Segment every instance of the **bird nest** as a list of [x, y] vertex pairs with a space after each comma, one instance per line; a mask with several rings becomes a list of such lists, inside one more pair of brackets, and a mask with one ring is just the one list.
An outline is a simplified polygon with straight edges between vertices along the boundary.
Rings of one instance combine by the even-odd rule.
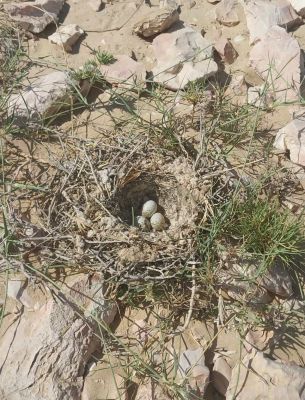
[[[202, 171], [196, 170], [189, 159], [181, 155], [177, 157], [150, 151], [145, 140], [136, 146], [132, 144], [123, 150], [121, 146], [105, 147], [105, 143], [87, 140], [72, 139], [73, 146], [66, 141], [65, 147], [52, 166], [52, 176], [48, 181], [48, 190], [44, 193], [40, 193], [31, 199], [31, 205], [35, 204], [35, 218], [25, 223], [15, 223], [15, 230], [21, 243], [25, 239], [27, 258], [35, 256], [35, 262], [40, 264], [39, 268], [48, 268], [64, 266], [97, 270], [125, 279], [144, 279], [154, 276], [162, 277], [173, 274], [182, 266], [192, 260], [195, 252], [196, 236], [198, 224], [206, 217], [207, 207], [206, 195], [209, 190], [209, 182], [204, 179]], [[146, 231], [137, 226], [137, 216], [141, 215], [143, 204], [148, 200], [154, 200], [158, 205], [158, 210], [165, 218], [166, 224], [163, 230], [157, 231], [150, 229]]]

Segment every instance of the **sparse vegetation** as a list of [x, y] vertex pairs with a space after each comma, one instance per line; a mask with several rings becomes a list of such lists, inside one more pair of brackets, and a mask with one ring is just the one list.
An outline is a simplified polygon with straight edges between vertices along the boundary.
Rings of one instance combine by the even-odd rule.
[[[284, 188], [267, 188], [271, 179], [269, 151], [261, 146], [260, 135], [265, 123], [263, 111], [248, 104], [236, 105], [227, 94], [225, 89], [212, 80], [191, 82], [184, 90], [174, 94], [156, 85], [141, 90], [136, 86], [124, 89], [105, 83], [98, 64], [108, 65], [116, 61], [112, 54], [100, 50], [94, 52], [94, 59], [86, 61], [82, 68], [69, 70], [76, 82], [86, 81], [99, 87], [99, 94], [89, 103], [81, 93], [81, 85], [73, 88], [81, 104], [73, 102], [69, 111], [59, 112], [25, 137], [18, 137], [26, 149], [15, 138], [15, 127], [2, 125], [1, 149], [2, 182], [1, 251], [0, 273], [5, 287], [5, 300], [1, 308], [0, 327], [6, 314], [7, 283], [11, 274], [23, 272], [29, 281], [43, 283], [61, 301], [66, 300], [94, 332], [104, 350], [103, 367], [111, 369], [113, 379], [118, 379], [116, 367], [127, 383], [123, 391], [132, 392], [136, 383], [152, 384], [173, 399], [203, 399], [201, 391], [189, 386], [188, 374], [182, 375], [179, 358], [187, 340], [197, 342], [206, 351], [223, 331], [232, 329], [244, 337], [250, 329], [260, 327], [276, 331], [280, 325], [286, 340], [299, 341], [299, 315], [293, 311], [286, 311], [280, 301], [257, 308], [222, 294], [218, 278], [223, 254], [251, 255], [262, 260], [255, 277], [262, 277], [275, 261], [280, 259], [293, 275], [294, 283], [299, 285], [298, 298], [303, 300], [303, 285], [304, 225], [302, 208], [295, 214], [284, 207], [286, 180], [282, 179]], [[96, 274], [102, 275], [106, 301], [114, 301], [128, 323], [119, 332], [105, 324], [98, 312], [88, 311], [81, 305], [82, 293], [63, 295], [67, 279], [81, 272], [90, 278]], [[9, 94], [22, 82], [28, 71], [28, 62], [18, 37], [9, 28], [0, 28], [0, 38], [4, 37], [4, 61], [0, 67], [1, 89], [0, 104], [5, 108]], [[149, 199], [157, 200], [166, 219], [166, 230], [143, 232], [135, 225], [136, 217], [141, 214], [141, 205]], [[211, 322], [208, 341], [194, 332], [191, 340], [186, 333], [198, 320]], [[143, 323], [132, 314], [135, 310], [144, 312]], [[296, 185], [290, 184], [289, 194], [297, 192]], [[90, 360], [101, 358], [97, 350]], [[78, 115], [86, 104], [86, 113]], [[57, 122], [60, 115], [65, 120]]]
[[98, 62], [99, 63], [105, 65], [111, 64], [115, 62], [116, 60], [114, 56], [110, 53], [106, 51], [103, 51], [99, 50], [95, 52], [95, 56]]

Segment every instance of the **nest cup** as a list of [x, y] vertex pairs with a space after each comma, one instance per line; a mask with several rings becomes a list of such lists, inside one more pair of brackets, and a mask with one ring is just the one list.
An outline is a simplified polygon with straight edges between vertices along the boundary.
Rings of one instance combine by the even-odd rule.
[[131, 226], [136, 225], [136, 216], [142, 215], [142, 208], [144, 203], [149, 200], [154, 200], [158, 205], [159, 189], [155, 181], [151, 177], [147, 176], [141, 176], [134, 181], [125, 185], [119, 192], [116, 199], [118, 206], [118, 216], [127, 224]]

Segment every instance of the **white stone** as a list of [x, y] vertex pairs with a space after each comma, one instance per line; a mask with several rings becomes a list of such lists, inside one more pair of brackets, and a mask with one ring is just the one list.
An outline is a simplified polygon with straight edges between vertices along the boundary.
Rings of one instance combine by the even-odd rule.
[[305, 115], [298, 117], [294, 119], [284, 127], [278, 131], [277, 135], [274, 142], [274, 147], [280, 150], [285, 151], [289, 151], [289, 157], [292, 162], [300, 165], [305, 166]]
[[305, 379], [305, 368], [290, 364], [286, 364], [278, 360], [272, 360], [266, 357], [262, 352], [258, 352], [253, 349], [249, 355], [246, 355], [244, 359], [235, 366], [232, 372], [232, 378], [227, 393], [226, 400], [245, 400], [256, 399], [273, 400], [277, 399], [294, 400], [305, 400], [305, 389], [304, 385]]
[[304, 19], [305, 15], [305, 0], [289, 0], [289, 1], [291, 5], [297, 13], [301, 15]]
[[179, 20], [179, 14], [176, 8], [163, 8], [161, 9], [157, 9], [151, 12], [145, 17], [136, 23], [133, 30], [137, 34], [146, 38], [157, 34], [163, 32], [168, 29], [176, 22]]
[[74, 82], [67, 72], [60, 71], [56, 71], [46, 75], [42, 76], [25, 89], [19, 94], [12, 95], [9, 100], [8, 109], [8, 115], [14, 118], [14, 124], [21, 125], [28, 121], [34, 123], [38, 123], [48, 116], [56, 114], [62, 107], [68, 104], [69, 98], [69, 93], [71, 93], [71, 86]]
[[218, 68], [213, 59], [213, 50], [212, 46], [207, 39], [203, 38], [200, 33], [189, 27], [184, 28], [159, 35], [153, 41], [152, 45], [155, 55], [158, 64], [153, 68], [154, 81], [163, 85], [172, 90], [177, 90], [182, 89], [186, 86], [188, 82], [200, 79], [206, 79], [216, 73]]
[[78, 25], [74, 24], [68, 24], [70, 25], [60, 26], [58, 29], [55, 33], [48, 37], [49, 41], [63, 47], [66, 52], [72, 52], [72, 48], [73, 46], [77, 41], [84, 33], [84, 32]]
[[298, 100], [301, 82], [304, 72], [304, 68], [303, 55], [297, 40], [287, 33], [285, 29], [274, 25], [253, 47], [250, 52], [249, 61], [252, 68], [267, 82], [268, 86], [273, 88], [276, 99], [281, 102]]
[[37, 0], [34, 2], [29, 2], [21, 3], [15, 2], [3, 5], [6, 12], [7, 11], [11, 19], [15, 21], [22, 28], [31, 32], [35, 33], [39, 33], [43, 31], [50, 23], [56, 23], [58, 19], [58, 15], [62, 8], [66, 0]]
[[142, 88], [146, 86], [146, 71], [145, 66], [141, 62], [137, 62], [127, 55], [117, 55], [114, 62], [110, 64], [104, 65], [101, 64], [99, 68], [105, 79], [107, 81], [112, 84], [118, 85], [119, 87], [129, 89], [131, 90], [135, 88], [136, 89]]
[[237, 25], [240, 21], [237, 11], [237, 8], [238, 4], [236, 0], [223, 0], [216, 6], [215, 10], [216, 16], [216, 20], [223, 25], [228, 26], [232, 26]]
[[250, 44], [254, 43], [261, 38], [268, 32], [270, 28], [276, 25], [288, 29], [298, 26], [302, 24], [302, 20], [295, 12], [287, 0], [276, 0], [276, 2], [271, 2], [267, 0], [247, 0], [243, 2], [248, 27], [250, 35]]

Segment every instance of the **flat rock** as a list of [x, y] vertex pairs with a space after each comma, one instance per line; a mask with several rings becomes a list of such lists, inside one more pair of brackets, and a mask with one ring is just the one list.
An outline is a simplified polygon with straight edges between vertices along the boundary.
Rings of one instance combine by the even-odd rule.
[[30, 2], [20, 3], [16, 2], [3, 5], [5, 10], [9, 15], [9, 17], [17, 23], [20, 27], [33, 33], [39, 33], [43, 31], [48, 25], [52, 23], [56, 23], [58, 19], [58, 15], [62, 8], [66, 0], [37, 0], [34, 2]]
[[278, 360], [272, 360], [266, 357], [263, 353], [252, 350], [251, 353], [235, 366], [232, 372], [232, 378], [227, 393], [226, 400], [242, 400], [257, 399], [272, 400], [276, 399], [295, 400], [300, 400], [305, 399], [305, 389], [304, 385], [305, 377], [305, 368], [290, 364], [286, 364]]
[[170, 28], [173, 24], [179, 20], [179, 14], [176, 7], [171, 8], [165, 8], [157, 9], [151, 12], [145, 17], [134, 25], [133, 31], [137, 34], [146, 38], [153, 36], [166, 30]]
[[303, 23], [300, 17], [286, 0], [277, 0], [274, 2], [263, 0], [247, 0], [243, 2], [248, 27], [250, 35], [250, 44], [254, 43], [265, 35], [271, 27], [276, 25], [288, 29], [296, 27]]
[[201, 34], [190, 27], [184, 27], [184, 28], [159, 35], [153, 41], [152, 45], [157, 62], [157, 64], [153, 69], [154, 81], [163, 85], [169, 89], [174, 90], [184, 89], [188, 82], [198, 79], [206, 79], [216, 73], [218, 69], [217, 65], [213, 60], [213, 48], [209, 41], [201, 36]]
[[70, 95], [72, 86], [75, 83], [68, 73], [63, 71], [56, 71], [39, 78], [19, 94], [12, 95], [9, 100], [8, 109], [8, 113], [9, 117], [14, 117], [14, 123], [17, 125], [21, 125], [27, 122], [38, 123], [47, 117], [54, 115], [62, 108], [70, 104], [69, 93]]
[[66, 52], [72, 52], [72, 48], [73, 46], [84, 33], [84, 32], [78, 25], [74, 24], [71, 24], [59, 27], [57, 31], [53, 34], [48, 37], [49, 41], [58, 45], [62, 46]]
[[18, 317], [18, 305], [10, 304], [7, 315], [3, 319], [0, 334], [0, 352], [1, 378], [5, 385], [0, 385], [0, 398], [12, 400], [34, 400], [38, 398], [46, 400], [60, 400], [80, 399], [83, 386], [85, 367], [92, 354], [100, 346], [96, 334], [100, 331], [89, 316], [94, 314], [105, 325], [111, 323], [116, 313], [116, 305], [103, 299], [105, 288], [102, 280], [97, 274], [90, 278], [82, 274], [74, 277], [70, 285], [64, 286], [58, 296], [52, 296], [49, 290], [36, 286], [36, 296], [41, 296], [40, 292], [44, 289], [45, 300], [35, 312], [31, 309], [24, 307]]
[[215, 7], [216, 21], [217, 21], [223, 25], [228, 26], [233, 26], [237, 25], [240, 21], [237, 11], [237, 8], [238, 4], [236, 0], [222, 0], [221, 2], [217, 4], [216, 9]]
[[285, 151], [289, 151], [289, 156], [291, 161], [295, 163], [300, 165], [305, 166], [305, 115], [300, 115], [302, 116], [297, 117], [290, 122], [284, 127], [278, 131], [274, 143], [274, 147], [280, 150]]
[[221, 37], [214, 45], [215, 50], [217, 51], [221, 58], [223, 62], [230, 64], [232, 64], [238, 56], [237, 52], [233, 46], [230, 40], [224, 37]]
[[289, 1], [291, 5], [298, 14], [301, 15], [304, 19], [305, 15], [305, 0], [289, 0]]
[[287, 33], [285, 29], [274, 25], [251, 49], [249, 59], [250, 65], [274, 90], [276, 99], [283, 102], [288, 101], [298, 100], [301, 82], [304, 72], [304, 68], [303, 55], [297, 40]]
[[104, 77], [109, 83], [114, 84], [119, 86], [119, 87], [132, 89], [135, 88], [141, 88], [145, 87], [146, 83], [146, 71], [145, 66], [141, 63], [134, 60], [130, 57], [126, 55], [119, 55], [115, 57], [116, 61], [110, 64], [99, 66], [100, 70]]

